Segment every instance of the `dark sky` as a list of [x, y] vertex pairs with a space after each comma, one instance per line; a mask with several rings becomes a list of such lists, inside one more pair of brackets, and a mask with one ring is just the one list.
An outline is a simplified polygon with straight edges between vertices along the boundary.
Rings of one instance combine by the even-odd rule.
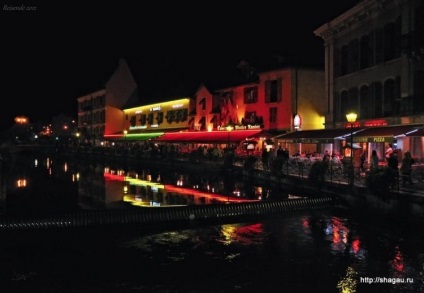
[[[2, 79], [0, 90], [3, 104], [0, 108], [0, 130], [9, 127], [16, 115], [27, 115], [31, 122], [50, 121], [51, 117], [63, 113], [76, 116], [76, 98], [92, 91], [102, 84], [112, 72], [120, 57], [125, 58], [133, 70], [142, 93], [157, 94], [179, 85], [187, 88], [215, 79], [224, 79], [229, 71], [233, 70], [241, 59], [258, 60], [263, 56], [281, 55], [289, 60], [297, 60], [303, 63], [320, 64], [324, 58], [323, 40], [313, 34], [314, 30], [354, 6], [357, 0], [330, 1], [243, 1], [238, 8], [235, 1], [158, 1], [154, 3], [145, 1], [111, 1], [107, 4], [93, 4], [57, 1], [47, 4], [25, 1], [5, 1], [0, 13], [2, 59], [1, 63]], [[34, 6], [35, 11], [26, 10]], [[17, 7], [24, 10], [10, 10]]]

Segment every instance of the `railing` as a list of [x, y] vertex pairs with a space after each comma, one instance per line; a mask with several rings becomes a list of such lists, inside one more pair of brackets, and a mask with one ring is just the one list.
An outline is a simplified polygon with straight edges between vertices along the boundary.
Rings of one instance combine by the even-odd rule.
[[129, 210], [111, 210], [91, 211], [43, 217], [19, 218], [10, 217], [0, 218], [0, 231], [5, 230], [22, 230], [35, 229], [58, 228], [71, 228], [105, 226], [137, 224], [157, 224], [162, 225], [166, 223], [170, 223], [180, 221], [188, 222], [212, 220], [226, 220], [235, 219], [239, 217], [249, 217], [269, 215], [306, 210], [312, 210], [329, 208], [333, 206], [334, 202], [333, 197], [329, 197], [310, 198], [290, 199], [278, 201], [274, 201], [249, 203], [240, 203], [175, 207], [141, 208]]

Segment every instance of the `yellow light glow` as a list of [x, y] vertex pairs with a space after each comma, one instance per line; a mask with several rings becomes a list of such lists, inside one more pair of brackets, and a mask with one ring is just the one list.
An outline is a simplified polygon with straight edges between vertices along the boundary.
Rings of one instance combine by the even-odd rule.
[[27, 186], [27, 180], [25, 179], [18, 179], [17, 182], [17, 186], [18, 188], [22, 188]]
[[355, 293], [357, 288], [357, 284], [358, 274], [352, 267], [348, 267], [347, 270], [345, 277], [344, 277], [338, 282], [337, 286], [338, 288], [340, 293]]
[[357, 118], [357, 114], [353, 112], [352, 112], [348, 114], [346, 114], [347, 121], [350, 123], [351, 123], [355, 122]]

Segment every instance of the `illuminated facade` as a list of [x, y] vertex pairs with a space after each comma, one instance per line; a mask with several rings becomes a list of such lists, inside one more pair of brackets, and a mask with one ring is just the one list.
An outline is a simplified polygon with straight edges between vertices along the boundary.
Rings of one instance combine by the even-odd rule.
[[141, 106], [128, 109], [124, 109], [125, 118], [124, 121], [124, 127], [123, 131], [127, 131], [128, 134], [157, 131], [166, 131], [187, 130], [188, 128], [190, 108], [191, 107], [190, 98], [183, 98], [164, 102]]
[[89, 143], [96, 145], [103, 140], [104, 135], [110, 135], [118, 133], [122, 133], [124, 126], [124, 114], [122, 110], [126, 105], [134, 105], [138, 103], [138, 90], [137, 85], [125, 60], [120, 59], [117, 67], [115, 71], [106, 83], [104, 88], [78, 98], [78, 132], [82, 142]]
[[195, 94], [196, 100], [196, 115], [193, 127], [200, 130], [219, 130], [230, 124], [245, 129], [254, 129], [259, 127], [264, 130], [287, 131], [295, 130], [293, 119], [297, 114], [301, 119], [300, 129], [318, 129], [323, 128], [325, 105], [322, 101], [324, 97], [324, 71], [309, 69], [285, 68], [276, 70], [264, 72], [257, 74], [257, 81], [219, 89], [211, 92], [203, 84]]
[[[115, 132], [111, 134], [105, 134], [105, 139], [144, 140], [156, 137], [168, 132], [192, 132], [205, 132], [224, 131], [228, 133], [229, 124], [234, 134], [229, 136], [228, 141], [237, 137], [235, 131], [271, 130], [285, 132], [295, 129], [294, 118], [300, 123], [296, 129], [318, 129], [323, 128], [325, 105], [321, 102], [324, 97], [324, 74], [321, 70], [284, 68], [260, 73], [255, 76], [256, 82], [250, 82], [211, 91], [202, 83], [192, 98], [188, 97], [152, 104], [123, 109], [123, 117], [116, 116], [113, 121]], [[222, 138], [218, 142], [223, 143]]]
[[[345, 116], [348, 112], [354, 112], [358, 114], [357, 127], [408, 125], [417, 126], [424, 124], [424, 44], [424, 5], [422, 1], [406, 0], [381, 1], [373, 0], [365, 0], [331, 21], [323, 25], [314, 31], [315, 35], [322, 38], [325, 44], [325, 84], [327, 109], [325, 122], [326, 128], [344, 128], [347, 124]], [[410, 150], [414, 157], [422, 157], [424, 145], [422, 137], [418, 136], [405, 137], [409, 131], [397, 137], [391, 136], [391, 142], [396, 143], [399, 149]], [[384, 143], [377, 144], [371, 141], [385, 139], [376, 132], [375, 136], [360, 139], [370, 144], [363, 144], [364, 151], [369, 151], [376, 149], [380, 157], [384, 156]]]

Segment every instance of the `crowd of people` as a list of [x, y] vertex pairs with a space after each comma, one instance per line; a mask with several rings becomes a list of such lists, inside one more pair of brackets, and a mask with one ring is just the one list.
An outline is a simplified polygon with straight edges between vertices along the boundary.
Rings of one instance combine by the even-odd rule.
[[[409, 151], [404, 152], [403, 157], [399, 162], [398, 154], [393, 148], [392, 144], [388, 144], [388, 146], [385, 151], [385, 159], [387, 166], [392, 172], [392, 181], [393, 179], [392, 185], [394, 185], [397, 180], [401, 179], [402, 184], [403, 188], [407, 186], [407, 184], [412, 185], [414, 184], [411, 177], [412, 173], [412, 166], [415, 162], [411, 155]], [[372, 150], [370, 161], [370, 171], [374, 171], [380, 168], [380, 159], [377, 154], [377, 150]], [[361, 156], [361, 172], [364, 171], [365, 172], [364, 164], [365, 160], [365, 152]]]

